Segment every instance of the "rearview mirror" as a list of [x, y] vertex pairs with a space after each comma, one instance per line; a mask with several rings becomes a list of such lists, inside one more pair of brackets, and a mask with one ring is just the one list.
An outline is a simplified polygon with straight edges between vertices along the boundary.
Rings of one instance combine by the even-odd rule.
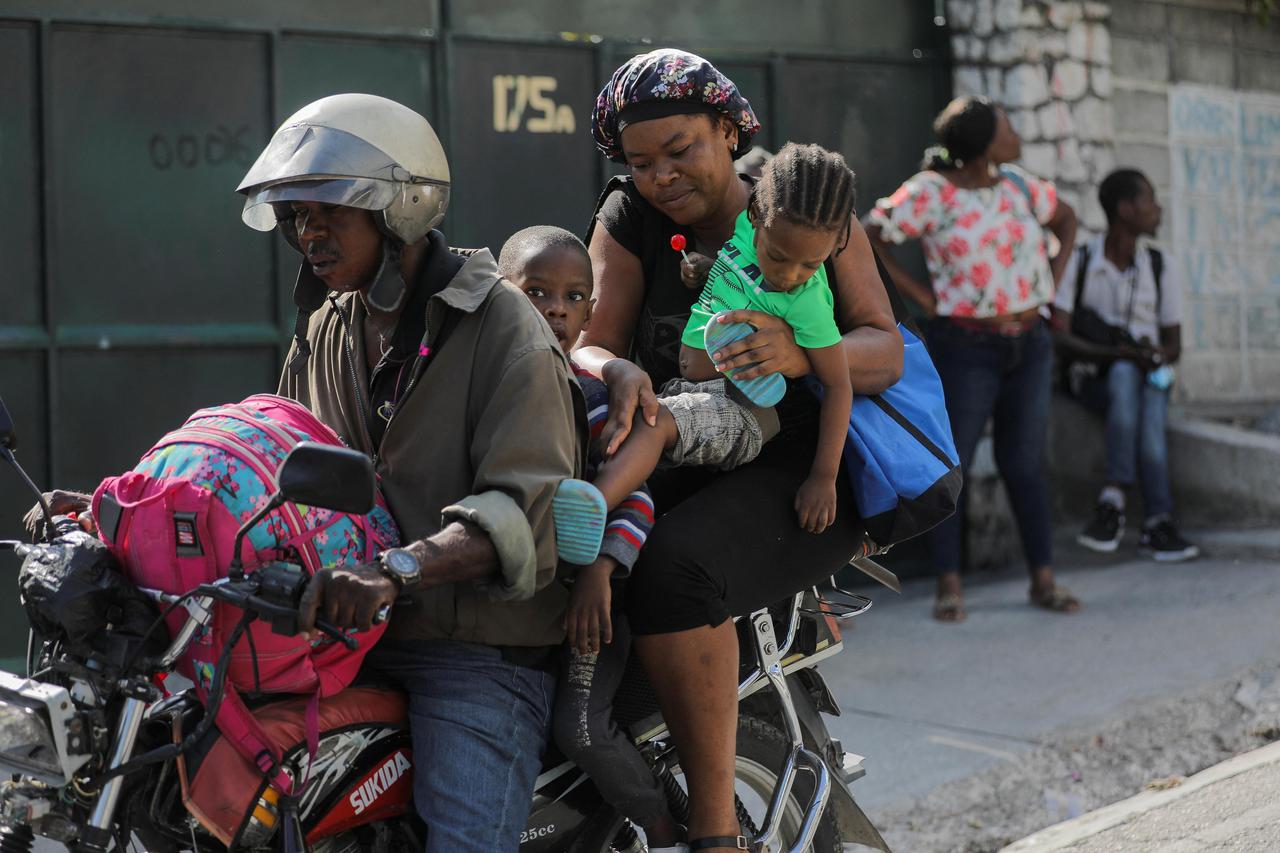
[[350, 449], [312, 442], [302, 442], [293, 448], [282, 463], [277, 473], [277, 483], [280, 496], [289, 501], [348, 513], [365, 514], [373, 509], [375, 477], [371, 459], [364, 454]]
[[16, 435], [12, 419], [4, 404], [2, 399], [0, 399], [0, 446], [11, 451], [16, 449]]

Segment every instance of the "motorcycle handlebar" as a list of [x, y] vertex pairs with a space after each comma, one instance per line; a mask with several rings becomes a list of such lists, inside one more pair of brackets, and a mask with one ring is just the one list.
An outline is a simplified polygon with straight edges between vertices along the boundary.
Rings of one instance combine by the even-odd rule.
[[[4, 539], [0, 541], [0, 551], [10, 550], [20, 557], [24, 557], [43, 545], [50, 544], [59, 536], [81, 529], [77, 518], [69, 515], [54, 515], [52, 522], [53, 526], [51, 531], [46, 530], [46, 535], [42, 537], [36, 542], [30, 543], [19, 540]], [[48, 522], [44, 526], [48, 528]]]
[[[273, 563], [262, 567], [243, 580], [200, 585], [193, 592], [253, 613], [257, 618], [275, 623], [283, 634], [297, 634], [298, 602], [307, 579], [298, 567], [280, 563]], [[340, 628], [322, 619], [317, 619], [315, 625], [317, 630], [353, 651], [358, 648], [358, 640]]]

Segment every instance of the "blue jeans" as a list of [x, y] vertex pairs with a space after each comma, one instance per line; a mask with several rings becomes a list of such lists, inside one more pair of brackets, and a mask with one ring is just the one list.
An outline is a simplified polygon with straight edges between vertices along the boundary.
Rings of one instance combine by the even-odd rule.
[[497, 648], [470, 643], [438, 640], [410, 644], [380, 643], [369, 655], [366, 665], [398, 682], [408, 695], [410, 727], [413, 745], [415, 808], [427, 825], [426, 853], [490, 853], [516, 850], [530, 810], [534, 784], [541, 766], [541, 756], [548, 739], [555, 680], [551, 674], [506, 662]]
[[1115, 361], [1103, 377], [1093, 380], [1084, 387], [1084, 400], [1091, 407], [1106, 414], [1106, 481], [1127, 488], [1140, 481], [1146, 518], [1171, 514], [1173, 507], [1169, 478], [1166, 429], [1169, 392], [1150, 385], [1142, 368], [1132, 361]]
[[[1049, 565], [1052, 561], [1050, 504], [1045, 456], [1052, 376], [1052, 337], [1044, 323], [1023, 335], [1011, 337], [968, 329], [939, 318], [929, 326], [930, 351], [941, 378], [955, 444], [966, 479], [973, 456], [988, 419], [994, 418], [994, 452], [997, 468], [1005, 484], [1021, 536], [1023, 549], [1029, 570]], [[930, 532], [935, 571], [940, 574], [959, 571], [962, 564], [962, 534], [968, 485], [964, 487], [956, 513]]]

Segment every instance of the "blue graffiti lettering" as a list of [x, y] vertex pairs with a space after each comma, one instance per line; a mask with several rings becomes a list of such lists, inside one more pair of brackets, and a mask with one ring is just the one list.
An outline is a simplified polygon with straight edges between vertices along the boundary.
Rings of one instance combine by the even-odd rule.
[[1234, 154], [1229, 151], [1201, 148], [1188, 148], [1183, 153], [1183, 165], [1188, 190], [1199, 193], [1210, 194], [1224, 194], [1229, 192], [1234, 184], [1235, 162]]
[[1243, 161], [1243, 189], [1245, 197], [1249, 199], [1273, 199], [1280, 198], [1280, 156], [1267, 156], [1246, 154]]
[[1192, 293], [1207, 293], [1205, 283], [1207, 267], [1207, 254], [1199, 252], [1187, 252], [1186, 265], [1188, 273], [1188, 282]]
[[1280, 143], [1280, 113], [1260, 112], [1252, 112], [1246, 108], [1241, 114], [1241, 141], [1244, 146], [1257, 147], [1271, 147]]
[[1205, 134], [1215, 137], [1230, 139], [1236, 123], [1236, 109], [1200, 97], [1192, 96], [1185, 96], [1177, 99], [1173, 110], [1174, 130], [1196, 134]]

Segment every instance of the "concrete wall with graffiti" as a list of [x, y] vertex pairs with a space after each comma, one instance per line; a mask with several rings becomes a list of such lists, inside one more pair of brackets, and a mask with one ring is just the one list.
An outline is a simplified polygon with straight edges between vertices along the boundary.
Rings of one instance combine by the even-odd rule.
[[1280, 396], [1280, 96], [1179, 83], [1169, 89], [1169, 143], [1172, 187], [1167, 204], [1172, 214], [1171, 244], [1184, 271], [1186, 308], [1184, 379], [1202, 397], [1249, 399]]
[[1115, 161], [1143, 169], [1156, 185], [1167, 213], [1159, 235], [1161, 246], [1172, 253], [1182, 273], [1184, 305], [1184, 358], [1180, 367], [1177, 397], [1184, 403], [1224, 406], [1280, 400], [1280, 21], [1261, 22], [1242, 0], [1113, 0], [1111, 22]]

